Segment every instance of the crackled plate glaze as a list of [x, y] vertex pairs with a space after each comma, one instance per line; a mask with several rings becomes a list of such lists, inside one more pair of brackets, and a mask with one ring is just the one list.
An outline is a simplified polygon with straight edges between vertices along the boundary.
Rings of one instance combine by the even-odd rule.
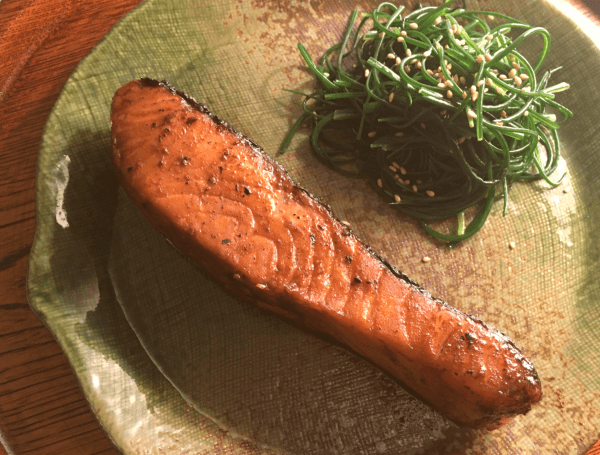
[[331, 205], [338, 218], [350, 221], [357, 235], [435, 295], [501, 329], [523, 347], [541, 375], [545, 397], [530, 413], [493, 432], [461, 430], [406, 393], [401, 387], [362, 360], [229, 297], [166, 244], [119, 189], [111, 167], [109, 107], [114, 90], [131, 79], [145, 76], [167, 80], [200, 101], [273, 154], [299, 111], [298, 98], [282, 89], [309, 90], [313, 85], [295, 45], [301, 41], [315, 57], [337, 40], [353, 7], [367, 12], [374, 2], [335, 1], [291, 2], [268, 0], [150, 0], [128, 14], [82, 62], [69, 79], [47, 123], [39, 154], [37, 188], [37, 228], [27, 283], [31, 305], [62, 345], [101, 424], [124, 454], [153, 453], [178, 454], [288, 454], [509, 453], [582, 453], [598, 436], [600, 425], [600, 342], [598, 198], [600, 191], [600, 145], [595, 131], [600, 119], [600, 92], [592, 83], [600, 72], [600, 53], [591, 36], [597, 32], [584, 22], [575, 23], [573, 13], [541, 0], [522, 2], [493, 0], [470, 3], [469, 7], [500, 11], [549, 29], [554, 39], [547, 67], [564, 66], [558, 77], [573, 86], [561, 99], [577, 116], [560, 130], [568, 176], [562, 186], [552, 190], [541, 184], [514, 186], [507, 217], [496, 207], [483, 231], [452, 250], [424, 235], [416, 223], [388, 207], [364, 182], [347, 179], [324, 168], [312, 157], [305, 131], [296, 137], [288, 154], [278, 158], [295, 180]]

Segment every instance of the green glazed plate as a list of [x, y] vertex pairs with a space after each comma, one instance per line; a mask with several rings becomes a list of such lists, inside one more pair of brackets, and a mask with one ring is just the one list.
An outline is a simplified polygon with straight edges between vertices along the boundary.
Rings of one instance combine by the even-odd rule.
[[[417, 224], [389, 207], [365, 183], [340, 176], [319, 165], [311, 153], [304, 130], [280, 160], [296, 181], [329, 204], [340, 219], [348, 220], [360, 238], [437, 296], [506, 332], [532, 359], [543, 381], [544, 399], [529, 413], [492, 432], [459, 429], [424, 405], [366, 362], [229, 297], [164, 242], [120, 190], [111, 169], [109, 107], [116, 88], [139, 76], [164, 79], [209, 106], [211, 110], [260, 144], [272, 156], [300, 110], [298, 97], [282, 89], [309, 90], [314, 86], [295, 45], [301, 41], [315, 57], [337, 40], [356, 1], [193, 0], [150, 0], [128, 14], [79, 65], [65, 86], [49, 118], [40, 147], [37, 180], [37, 228], [28, 277], [29, 303], [62, 345], [101, 424], [124, 454], [258, 454], [541, 453], [583, 453], [600, 435], [600, 277], [599, 242], [600, 149], [596, 129], [600, 121], [600, 93], [594, 82], [600, 73], [600, 52], [594, 43], [596, 29], [546, 0], [470, 2], [469, 8], [497, 10], [548, 29], [554, 38], [547, 67], [564, 66], [558, 77], [573, 87], [558, 100], [575, 112], [575, 118], [560, 129], [568, 178], [556, 190], [540, 184], [514, 186], [506, 218], [497, 205], [480, 234], [452, 249], [425, 236]], [[358, 5], [363, 12], [375, 3], [363, 1]]]

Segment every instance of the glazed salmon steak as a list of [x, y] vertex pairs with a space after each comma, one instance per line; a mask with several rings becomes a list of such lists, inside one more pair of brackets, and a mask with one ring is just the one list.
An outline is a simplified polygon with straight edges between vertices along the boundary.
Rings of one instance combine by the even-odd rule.
[[332, 339], [360, 355], [403, 384], [412, 393], [459, 425], [493, 429], [515, 415], [524, 414], [541, 398], [541, 383], [532, 365], [517, 346], [499, 331], [435, 298], [373, 252], [332, 215], [331, 210], [294, 183], [285, 171], [257, 146], [197, 102], [160, 81], [142, 79], [128, 83], [116, 92], [111, 112], [114, 167], [122, 187], [156, 229], [180, 251], [236, 297], [252, 303], [304, 329]]

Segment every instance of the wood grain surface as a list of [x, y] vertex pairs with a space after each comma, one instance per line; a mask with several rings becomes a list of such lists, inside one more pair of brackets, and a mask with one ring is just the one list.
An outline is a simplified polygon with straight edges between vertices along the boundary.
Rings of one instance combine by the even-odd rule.
[[[122, 16], [138, 4], [141, 0], [5, 0], [0, 3], [0, 455], [25, 454], [98, 455], [119, 453], [100, 427], [82, 394], [75, 376], [61, 349], [45, 326], [35, 317], [27, 302], [25, 289], [27, 264], [35, 229], [35, 196], [34, 192], [36, 161], [39, 143], [47, 117], [62, 87], [77, 64]], [[569, 0], [597, 25], [600, 2], [596, 0]], [[600, 441], [587, 454], [600, 455]]]

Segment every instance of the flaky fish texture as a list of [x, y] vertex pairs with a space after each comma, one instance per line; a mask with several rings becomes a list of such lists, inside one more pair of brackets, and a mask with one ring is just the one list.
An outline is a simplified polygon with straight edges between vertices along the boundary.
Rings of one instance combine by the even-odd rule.
[[542, 396], [541, 384], [532, 364], [517, 346], [499, 331], [435, 298], [366, 246], [321, 203], [293, 182], [286, 172], [257, 146], [196, 101], [163, 82], [143, 79], [130, 82], [115, 92], [111, 113], [114, 166], [121, 186], [156, 229], [196, 265], [236, 297], [248, 301], [304, 329], [335, 341], [365, 358], [404, 385], [409, 391], [460, 426], [494, 429], [517, 414], [525, 414]]

